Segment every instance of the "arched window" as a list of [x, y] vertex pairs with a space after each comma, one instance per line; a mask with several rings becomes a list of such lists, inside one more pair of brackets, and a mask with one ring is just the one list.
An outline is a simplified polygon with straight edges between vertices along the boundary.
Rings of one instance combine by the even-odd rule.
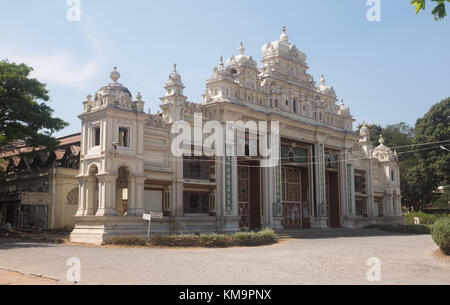
[[297, 113], [297, 104], [295, 98], [293, 101], [293, 112], [296, 113]]

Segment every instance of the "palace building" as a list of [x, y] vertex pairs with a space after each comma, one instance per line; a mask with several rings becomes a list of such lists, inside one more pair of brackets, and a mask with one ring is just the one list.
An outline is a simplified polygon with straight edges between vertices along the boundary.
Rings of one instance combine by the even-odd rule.
[[[318, 85], [309, 73], [305, 54], [290, 42], [284, 28], [279, 40], [265, 44], [262, 48], [262, 64], [259, 68], [256, 61], [246, 53], [242, 43], [236, 55], [223, 62], [222, 57], [209, 79], [201, 103], [189, 102], [183, 92], [185, 87], [175, 67], [164, 87], [166, 93], [161, 99], [161, 113], [151, 114], [144, 112], [144, 102], [139, 92], [134, 99], [128, 89], [118, 82], [120, 75], [116, 68], [110, 75], [111, 81], [83, 103], [79, 173], [77, 177], [79, 185], [78, 206], [74, 219], [75, 226], [70, 239], [75, 242], [101, 243], [110, 235], [144, 235], [147, 231], [147, 223], [142, 217], [144, 213], [162, 213], [164, 218], [152, 220], [152, 233], [234, 232], [243, 229], [273, 228], [279, 230], [302, 230], [314, 227], [326, 228], [355, 227], [373, 223], [402, 223], [398, 155], [382, 143], [376, 148], [371, 145], [370, 132], [365, 124], [358, 134], [353, 131], [354, 120], [348, 107], [338, 101], [334, 87], [327, 86], [323, 75]], [[245, 154], [241, 156], [197, 155], [175, 156], [170, 148], [176, 135], [170, 131], [176, 122], [183, 121], [193, 126], [195, 114], [202, 114], [203, 122], [218, 121], [225, 130], [227, 121], [279, 122], [280, 135], [270, 144], [278, 147], [280, 154], [279, 162], [273, 167], [261, 167], [262, 157], [249, 155], [249, 151], [257, 149], [258, 143], [251, 139], [248, 133], [236, 134], [235, 141], [245, 145]]]

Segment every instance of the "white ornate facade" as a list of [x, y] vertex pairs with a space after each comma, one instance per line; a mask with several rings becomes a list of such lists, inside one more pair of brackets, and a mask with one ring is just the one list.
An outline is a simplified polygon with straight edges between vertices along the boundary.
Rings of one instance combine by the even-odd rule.
[[[378, 222], [402, 222], [397, 155], [382, 144], [375, 149], [371, 146], [369, 129], [364, 125], [359, 136], [353, 132], [353, 117], [342, 101], [339, 106], [334, 88], [326, 85], [323, 75], [318, 86], [307, 72], [306, 55], [290, 42], [284, 28], [280, 40], [263, 45], [262, 68], [247, 54], [241, 43], [238, 55], [230, 57], [224, 65], [222, 58], [208, 80], [201, 104], [188, 102], [183, 93], [184, 86], [175, 66], [164, 89], [166, 93], [161, 99], [161, 114], [144, 114], [144, 103], [139, 93], [134, 102], [128, 89], [118, 83], [120, 75], [116, 69], [110, 75], [112, 82], [99, 90], [93, 101], [90, 95], [83, 104], [81, 153], [79, 181], [80, 189], [76, 225], [71, 237], [72, 241], [100, 243], [108, 236], [118, 234], [146, 234], [146, 222], [141, 219], [144, 212], [162, 212], [165, 217], [152, 223], [152, 231], [157, 233], [230, 232], [245, 228], [257, 229], [263, 227], [300, 230], [312, 227], [349, 227]], [[195, 113], [202, 113], [204, 121], [219, 121], [225, 129], [226, 121], [280, 121], [280, 137], [277, 144], [280, 148], [281, 159], [277, 167], [261, 167], [261, 159], [257, 157], [175, 157], [170, 150], [175, 135], [170, 133], [173, 123], [183, 120], [193, 125]], [[235, 139], [251, 148], [252, 144], [246, 136]]]

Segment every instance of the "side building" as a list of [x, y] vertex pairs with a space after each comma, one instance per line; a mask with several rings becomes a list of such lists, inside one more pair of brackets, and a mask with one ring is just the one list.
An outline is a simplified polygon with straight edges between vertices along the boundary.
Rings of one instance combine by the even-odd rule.
[[[327, 228], [359, 226], [372, 223], [399, 223], [403, 221], [400, 204], [400, 183], [398, 173], [398, 157], [382, 141], [379, 147], [373, 148], [370, 143], [370, 133], [366, 125], [357, 135], [353, 130], [354, 119], [342, 100], [339, 105], [334, 87], [327, 86], [323, 75], [318, 85], [307, 71], [306, 55], [290, 42], [284, 28], [280, 39], [264, 45], [262, 49], [262, 68], [246, 53], [242, 43], [238, 54], [223, 62], [222, 57], [207, 82], [202, 104], [189, 102], [183, 92], [185, 87], [175, 66], [165, 87], [165, 94], [161, 99], [161, 113], [145, 114], [144, 103], [139, 93], [134, 100], [128, 89], [118, 82], [120, 75], [116, 68], [110, 75], [112, 81], [97, 92], [94, 97], [89, 95], [83, 104], [79, 179], [79, 203], [75, 218], [76, 224], [70, 240], [77, 242], [102, 243], [107, 236], [146, 234], [146, 223], [142, 218], [143, 213], [160, 212], [165, 218], [152, 221], [152, 232], [157, 233], [223, 232], [270, 227], [275, 229], [300, 230], [315, 227]], [[198, 154], [178, 156], [173, 153], [172, 145], [177, 135], [170, 131], [180, 121], [189, 123], [192, 132], [196, 131], [195, 122], [201, 116], [206, 130], [209, 122], [216, 122], [226, 131], [228, 122], [243, 122], [249, 131], [233, 135], [236, 145], [224, 147], [227, 152], [234, 151], [233, 155]], [[249, 152], [258, 151], [259, 142], [250, 136], [253, 126], [248, 122], [279, 122], [280, 132], [270, 143], [278, 148], [280, 156], [278, 164], [271, 167], [263, 166], [265, 159]], [[202, 143], [194, 140], [192, 151], [201, 151]], [[244, 148], [242, 155], [237, 152], [240, 143]], [[224, 137], [217, 142], [227, 143]]]
[[10, 224], [17, 229], [29, 228], [48, 229], [71, 229], [75, 226], [73, 216], [77, 210], [78, 202], [78, 182], [76, 176], [79, 171], [79, 156], [81, 135], [79, 133], [59, 138], [60, 144], [58, 149], [49, 152], [39, 151], [31, 151], [28, 147], [23, 147], [0, 154], [1, 163], [0, 202], [0, 225]]

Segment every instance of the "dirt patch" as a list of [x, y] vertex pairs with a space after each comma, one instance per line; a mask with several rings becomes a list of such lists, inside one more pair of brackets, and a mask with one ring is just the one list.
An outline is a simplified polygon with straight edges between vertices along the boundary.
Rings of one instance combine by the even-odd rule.
[[0, 270], [0, 285], [55, 285], [59, 283], [59, 281], [53, 280], [46, 278], [30, 275], [23, 274], [21, 273], [3, 270]]
[[442, 250], [438, 249], [437, 249], [432, 252], [433, 257], [437, 258], [442, 261], [449, 263], [450, 263], [450, 256], [445, 254]]

